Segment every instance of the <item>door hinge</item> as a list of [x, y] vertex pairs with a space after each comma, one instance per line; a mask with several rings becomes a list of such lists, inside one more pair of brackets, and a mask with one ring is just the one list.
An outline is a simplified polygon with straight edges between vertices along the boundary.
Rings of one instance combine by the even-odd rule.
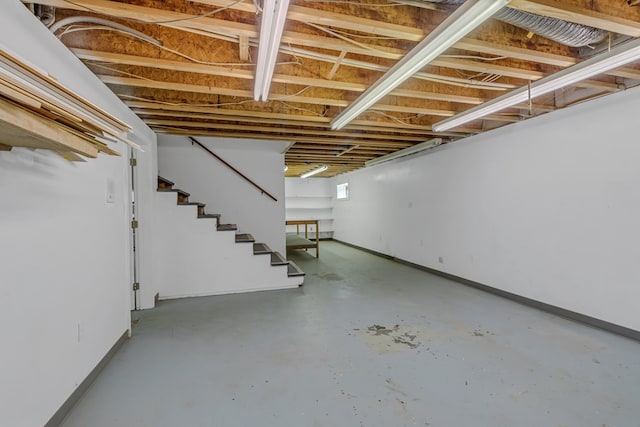
[[132, 220], [131, 223], [131, 228], [133, 229], [137, 229], [138, 227], [138, 221], [136, 220]]
[[136, 283], [133, 283], [132, 287], [133, 291], [138, 291], [140, 289], [140, 285], [137, 281]]
[[137, 166], [137, 159], [133, 158], [130, 158], [130, 166]]

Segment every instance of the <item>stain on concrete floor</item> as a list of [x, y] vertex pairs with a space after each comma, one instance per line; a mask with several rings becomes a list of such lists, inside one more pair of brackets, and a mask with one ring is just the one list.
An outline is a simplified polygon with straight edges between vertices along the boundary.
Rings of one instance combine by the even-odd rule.
[[328, 272], [323, 274], [315, 273], [313, 275], [323, 280], [330, 281], [339, 281], [344, 280], [344, 277], [343, 277], [338, 274], [332, 272]]
[[418, 339], [421, 328], [420, 326], [396, 325], [389, 327], [375, 324], [364, 329], [358, 331], [358, 334], [369, 347], [380, 353], [387, 353], [403, 351], [409, 349], [414, 349], [422, 344]]

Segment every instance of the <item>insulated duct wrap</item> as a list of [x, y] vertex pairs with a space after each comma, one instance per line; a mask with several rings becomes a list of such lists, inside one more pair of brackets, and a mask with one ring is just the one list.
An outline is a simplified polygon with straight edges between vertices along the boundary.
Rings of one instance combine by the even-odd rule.
[[[512, 9], [505, 7], [498, 11], [493, 18], [510, 24], [565, 45], [573, 47], [581, 47], [597, 43], [605, 39], [607, 32], [603, 30], [589, 26], [573, 23], [558, 19], [546, 17], [531, 13]], [[425, 2], [456, 6], [462, 4], [466, 0], [424, 0]]]
[[597, 43], [605, 39], [607, 32], [600, 29], [580, 24], [573, 23], [558, 19], [545, 17], [530, 13], [508, 8], [503, 8], [494, 15], [494, 18], [521, 28], [557, 42], [568, 46], [579, 47]]

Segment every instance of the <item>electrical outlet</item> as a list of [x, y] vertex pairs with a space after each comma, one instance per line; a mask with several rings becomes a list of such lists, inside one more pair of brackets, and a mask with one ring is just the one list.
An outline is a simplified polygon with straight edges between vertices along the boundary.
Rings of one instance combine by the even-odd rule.
[[439, 256], [438, 258], [438, 262], [442, 264], [444, 263], [444, 260], [442, 256]]

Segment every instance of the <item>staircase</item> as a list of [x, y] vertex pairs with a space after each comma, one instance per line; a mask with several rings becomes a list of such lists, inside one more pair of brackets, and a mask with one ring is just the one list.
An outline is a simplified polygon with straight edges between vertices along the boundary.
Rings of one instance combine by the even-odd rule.
[[158, 194], [155, 212], [154, 257], [156, 276], [154, 280], [161, 299], [243, 292], [272, 289], [292, 288], [303, 284], [305, 274], [293, 261], [288, 261], [278, 252], [273, 251], [264, 243], [256, 243], [254, 237], [247, 233], [239, 233], [236, 224], [221, 223], [220, 214], [209, 214], [205, 212], [205, 204], [190, 201], [188, 192], [173, 188], [175, 183], [158, 176]]

